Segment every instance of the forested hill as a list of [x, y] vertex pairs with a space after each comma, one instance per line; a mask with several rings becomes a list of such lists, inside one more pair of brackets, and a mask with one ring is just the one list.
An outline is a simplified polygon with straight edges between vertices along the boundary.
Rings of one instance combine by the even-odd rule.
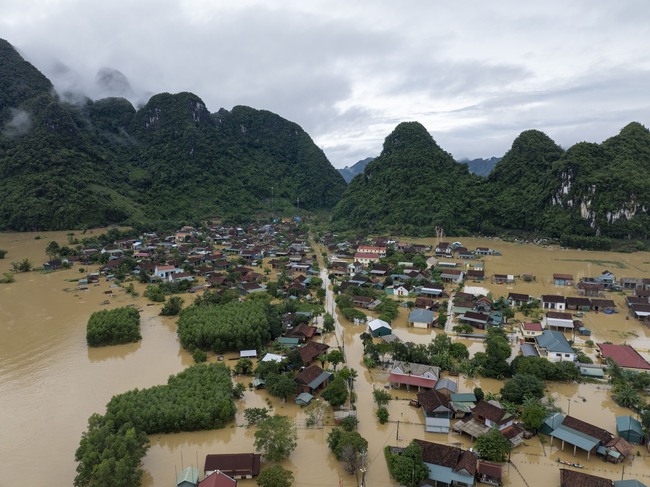
[[242, 107], [210, 113], [200, 98], [192, 93], [154, 95], [145, 106], [137, 110], [124, 98], [110, 98], [73, 105], [61, 101], [54, 93], [50, 81], [21, 57], [8, 42], [0, 40], [0, 193], [0, 229], [29, 230], [63, 229], [158, 220], [192, 220], [218, 218], [241, 222], [258, 214], [291, 209], [299, 202], [300, 208], [311, 211], [329, 209], [337, 202], [345, 187], [345, 182], [308, 135], [297, 125], [269, 112]]
[[356, 229], [419, 235], [434, 235], [436, 226], [442, 226], [447, 234], [477, 233], [494, 234], [505, 231], [525, 232], [560, 238], [572, 245], [592, 245], [590, 239], [601, 237], [597, 244], [607, 248], [603, 237], [622, 239], [649, 239], [650, 232], [650, 131], [638, 123], [631, 123], [617, 135], [600, 144], [579, 143], [565, 151], [544, 133], [536, 130], [525, 131], [514, 141], [512, 147], [497, 163], [487, 178], [470, 175], [466, 165], [454, 162], [450, 155], [443, 151], [419, 123], [401, 123], [386, 139], [382, 155], [367, 166], [362, 176], [353, 179], [332, 214], [332, 223], [337, 230]]
[[389, 230], [402, 234], [430, 234], [435, 231], [435, 225], [442, 225], [449, 234], [479, 224], [482, 207], [472, 204], [479, 178], [469, 173], [467, 165], [457, 163], [450, 154], [441, 149], [422, 125], [416, 122], [406, 122], [400, 124], [385, 140], [381, 155], [368, 164], [363, 173], [353, 179], [332, 214], [332, 221], [335, 228], [342, 229], [352, 228], [371, 232]]

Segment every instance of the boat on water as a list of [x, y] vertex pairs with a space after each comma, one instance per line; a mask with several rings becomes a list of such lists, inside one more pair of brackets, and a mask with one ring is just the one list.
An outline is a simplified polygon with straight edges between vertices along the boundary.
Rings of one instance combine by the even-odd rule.
[[559, 458], [557, 458], [557, 462], [564, 465], [570, 466], [576, 468], [584, 468], [584, 466], [580, 464], [572, 462], [562, 460]]

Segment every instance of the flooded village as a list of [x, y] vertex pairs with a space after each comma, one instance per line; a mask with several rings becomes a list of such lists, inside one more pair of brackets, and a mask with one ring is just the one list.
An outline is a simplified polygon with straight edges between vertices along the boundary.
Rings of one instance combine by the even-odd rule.
[[[8, 251], [0, 263], [0, 275], [11, 272], [13, 263], [28, 259], [37, 270], [12, 274], [16, 281], [0, 285], [0, 446], [6, 482], [72, 484], [75, 474], [74, 454], [92, 413], [103, 413], [112, 395], [161, 384], [196, 362], [192, 354], [180, 345], [176, 316], [160, 316], [163, 304], [146, 297], [148, 286], [177, 282], [185, 308], [204, 293], [234, 293], [243, 301], [258, 293], [273, 293], [275, 303], [288, 302], [282, 336], [262, 348], [208, 353], [208, 363], [223, 362], [233, 369], [243, 356], [256, 365], [264, 360], [302, 360], [291, 372], [296, 378], [295, 392], [285, 398], [272, 395], [254, 373], [232, 375], [243, 386], [234, 422], [219, 430], [149, 435], [151, 446], [143, 461], [145, 486], [173, 485], [187, 467], [197, 469], [200, 481], [205, 477], [207, 455], [255, 452], [255, 426], [247, 427], [245, 409], [262, 408], [290, 418], [298, 431], [297, 447], [281, 465], [293, 472], [296, 486], [347, 485], [394, 486], [385, 451], [398, 456], [413, 440], [419, 440], [429, 474], [425, 485], [497, 485], [530, 487], [596, 485], [602, 479], [602, 485], [650, 485], [650, 454], [643, 441], [638, 408], [623, 407], [615, 401], [608, 356], [622, 371], [648, 372], [650, 357], [650, 253], [595, 252], [491, 239], [450, 237], [425, 239], [373, 238], [345, 239], [331, 235], [306, 235], [303, 227], [289, 222], [253, 227], [185, 227], [170, 235], [141, 235], [113, 240], [102, 246], [83, 246], [82, 240], [104, 232], [0, 233], [0, 248]], [[497, 330], [510, 346], [507, 366], [523, 357], [538, 357], [552, 363], [576, 363], [577, 377], [543, 381], [544, 404], [550, 408], [537, 432], [525, 427], [519, 406], [500, 397], [508, 377], [484, 376], [489, 330]], [[139, 308], [141, 341], [92, 349], [86, 342], [86, 323], [93, 312], [125, 306]], [[368, 442], [362, 465], [351, 475], [329, 449], [327, 436], [346, 416], [357, 416], [356, 430]], [[353, 396], [334, 408], [329, 406], [315, 424], [304, 404], [326, 404], [322, 391], [344, 367], [355, 374], [347, 381]], [[478, 460], [475, 439], [494, 428], [513, 445], [504, 462]], [[388, 393], [385, 422], [379, 422], [376, 390]], [[638, 400], [648, 403], [648, 385], [636, 391]], [[240, 479], [240, 486], [255, 485], [255, 479]], [[431, 346], [433, 342], [446, 347], [443, 353]], [[330, 355], [340, 350], [342, 362]], [[270, 464], [262, 457], [262, 471]], [[67, 245], [74, 253], [60, 252]]]

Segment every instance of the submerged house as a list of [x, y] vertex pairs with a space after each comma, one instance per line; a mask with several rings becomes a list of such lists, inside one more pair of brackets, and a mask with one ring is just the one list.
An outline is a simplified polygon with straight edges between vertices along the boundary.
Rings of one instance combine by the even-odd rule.
[[419, 444], [423, 451], [422, 458], [429, 471], [428, 480], [422, 481], [421, 486], [446, 486], [469, 487], [475, 486], [475, 477], [477, 469], [477, 459], [475, 453], [455, 447], [416, 439], [415, 441]]
[[213, 472], [219, 471], [234, 479], [252, 478], [260, 474], [260, 466], [261, 454], [251, 453], [231, 453], [227, 454], [210, 454], [206, 455], [204, 470], [205, 475], [210, 476]]
[[561, 439], [562, 451], [566, 442], [574, 446], [574, 456], [576, 453], [578, 447], [587, 452], [587, 459], [589, 459], [590, 454], [598, 451], [599, 447], [606, 445], [613, 439], [613, 435], [604, 429], [570, 416], [566, 416], [560, 425], [555, 428], [550, 434], [551, 438], [551, 447], [555, 438]]
[[433, 389], [437, 383], [440, 373], [440, 367], [407, 362], [396, 361], [389, 374], [388, 381], [393, 388], [400, 388], [402, 384], [407, 386], [407, 391], [412, 386], [422, 389]]
[[448, 433], [451, 425], [450, 420], [452, 413], [449, 398], [436, 390], [431, 389], [417, 394], [418, 402], [422, 409], [425, 417], [425, 431], [432, 433]]

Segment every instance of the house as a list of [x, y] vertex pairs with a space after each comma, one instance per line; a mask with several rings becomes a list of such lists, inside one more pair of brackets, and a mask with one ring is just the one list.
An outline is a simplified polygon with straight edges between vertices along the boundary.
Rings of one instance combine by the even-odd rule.
[[388, 377], [388, 381], [393, 388], [400, 388], [403, 384], [407, 386], [407, 391], [412, 386], [417, 386], [419, 391], [421, 388], [430, 389], [434, 388], [440, 374], [440, 367], [407, 362], [395, 361]]
[[616, 464], [622, 462], [632, 454], [632, 446], [624, 439], [620, 437], [616, 437], [597, 448], [597, 452], [603, 456], [605, 460]]
[[204, 473], [206, 477], [217, 471], [219, 471], [234, 479], [252, 478], [260, 474], [260, 464], [261, 454], [249, 453], [230, 453], [228, 454], [208, 454], [205, 460]]
[[408, 319], [408, 323], [415, 328], [421, 328], [426, 329], [432, 326], [435, 318], [434, 312], [426, 309], [414, 308], [410, 313]]
[[466, 273], [466, 279], [473, 281], [483, 281], [485, 278], [485, 273], [483, 270], [475, 269], [469, 269]]
[[650, 371], [650, 365], [631, 345], [619, 345], [602, 343], [598, 343], [599, 353], [602, 360], [610, 359], [621, 367], [638, 371]]
[[307, 392], [302, 392], [296, 396], [295, 401], [294, 401], [296, 405], [302, 406], [306, 406], [310, 404], [313, 399], [313, 395]]
[[465, 274], [462, 270], [456, 269], [445, 269], [441, 272], [440, 277], [443, 282], [459, 283], [463, 281]]
[[646, 485], [636, 479], [624, 480], [613, 480], [584, 473], [574, 470], [560, 469], [560, 487], [646, 487]]
[[305, 366], [309, 365], [320, 356], [325, 354], [329, 348], [329, 345], [318, 342], [310, 341], [298, 350], [301, 357], [302, 361]]
[[552, 413], [547, 416], [542, 423], [539, 429], [539, 432], [544, 434], [549, 435], [564, 421], [565, 415], [559, 412], [555, 412], [557, 413]]
[[299, 393], [302, 392], [306, 392], [313, 395], [317, 390], [325, 388], [328, 384], [333, 375], [331, 372], [327, 372], [317, 365], [312, 365], [301, 370], [295, 378], [298, 388]]
[[408, 284], [401, 283], [399, 284], [395, 284], [392, 288], [392, 294], [396, 296], [404, 297], [408, 296], [411, 291], [412, 287]]
[[456, 393], [458, 389], [457, 383], [452, 380], [448, 378], [444, 378], [439, 380], [436, 384], [434, 389], [438, 392], [444, 395], [449, 398], [450, 398], [452, 394]]
[[420, 289], [418, 294], [421, 296], [435, 298], [446, 298], [450, 297], [445, 293], [443, 286], [437, 284], [430, 283], [423, 285]]
[[574, 328], [574, 321], [572, 315], [568, 313], [559, 312], [551, 311], [546, 312], [546, 328], [572, 332]]
[[490, 431], [491, 428], [497, 428], [503, 436], [510, 440], [513, 446], [517, 446], [523, 442], [523, 430], [514, 424], [514, 416], [506, 412], [497, 401], [490, 401], [480, 400], [473, 409], [471, 417], [461, 420], [453, 425], [453, 430], [462, 433], [466, 433], [474, 439]]
[[634, 278], [622, 277], [619, 282], [621, 287], [625, 290], [633, 290], [639, 288], [644, 288], [643, 279], [639, 278]]
[[591, 300], [586, 297], [566, 297], [566, 310], [575, 310], [580, 311], [587, 312], [591, 310]]
[[559, 274], [555, 273], [557, 274], [553, 274], [553, 284], [556, 286], [573, 286], [573, 276], [569, 274]]
[[199, 487], [237, 487], [237, 480], [220, 471], [218, 470], [212, 473], [199, 483]]
[[515, 307], [520, 306], [527, 304], [531, 301], [530, 295], [527, 294], [515, 293], [510, 292], [508, 296], [507, 300], [511, 306]]
[[525, 341], [533, 342], [536, 337], [541, 335], [543, 331], [543, 327], [542, 327], [541, 323], [529, 322], [524, 322], [526, 323], [521, 323], [520, 328]]
[[432, 433], [448, 433], [450, 428], [450, 419], [452, 415], [449, 398], [443, 394], [433, 389], [417, 393], [418, 403], [423, 411], [425, 418], [425, 431]]
[[514, 275], [502, 274], [494, 274], [492, 277], [492, 282], [496, 284], [512, 284], [516, 281]]
[[367, 266], [371, 264], [379, 263], [381, 257], [379, 254], [368, 252], [356, 252], [354, 256], [354, 261], [359, 263], [364, 266]]
[[578, 293], [587, 297], [598, 297], [604, 289], [604, 285], [600, 283], [582, 280], [577, 286]]
[[435, 304], [434, 300], [430, 298], [429, 298], [420, 297], [416, 298], [414, 303], [414, 307], [420, 309], [426, 309], [430, 310], [434, 308], [434, 304]]
[[477, 400], [475, 395], [472, 393], [452, 393], [450, 396], [450, 406], [454, 414], [453, 417], [458, 419], [463, 418], [471, 413], [474, 407]]
[[155, 267], [154, 272], [154, 276], [163, 280], [171, 280], [173, 274], [182, 272], [182, 270], [177, 268], [172, 265], [160, 265]]
[[605, 289], [611, 289], [616, 283], [616, 278], [614, 274], [607, 270], [605, 270], [598, 276], [594, 278], [596, 282], [603, 285]]
[[562, 442], [562, 451], [566, 442], [574, 446], [574, 455], [575, 457], [577, 447], [587, 452], [587, 459], [589, 459], [590, 454], [596, 452], [599, 447], [606, 444], [613, 439], [613, 435], [607, 431], [603, 429], [573, 417], [567, 415], [559, 426], [550, 433], [551, 439], [550, 445], [552, 446], [554, 438], [559, 438]]
[[317, 330], [317, 328], [313, 326], [301, 323], [287, 330], [284, 334], [285, 337], [292, 338], [297, 338], [303, 343], [310, 340], [313, 337]]
[[428, 480], [423, 481], [420, 485], [425, 486], [452, 485], [456, 487], [471, 487], [475, 486], [475, 480], [477, 461], [475, 454], [471, 452], [457, 447], [417, 439], [413, 441], [416, 441], [422, 449], [422, 458], [429, 471]]
[[177, 487], [195, 487], [199, 484], [198, 480], [199, 476], [199, 470], [196, 468], [190, 466], [185, 468], [179, 473], [177, 475]]
[[564, 311], [566, 307], [566, 304], [564, 296], [552, 295], [541, 295], [541, 305], [542, 309], [548, 309], [560, 311]]
[[368, 323], [368, 330], [370, 334], [374, 337], [378, 337], [390, 334], [392, 334], [392, 329], [390, 325], [386, 322], [382, 320], [378, 319], [374, 319]]
[[353, 306], [358, 307], [363, 309], [367, 309], [370, 304], [373, 303], [374, 299], [370, 296], [354, 296], [353, 299]]
[[616, 429], [617, 435], [630, 443], [637, 444], [643, 443], [644, 436], [641, 422], [631, 416], [616, 416]]
[[503, 474], [502, 467], [496, 464], [484, 461], [479, 461], [477, 467], [477, 479], [479, 483], [484, 483], [490, 485], [497, 486], [501, 486], [503, 483]]
[[453, 253], [453, 247], [447, 242], [440, 242], [436, 245], [435, 250], [435, 256], [438, 257], [444, 257], [451, 258]]
[[467, 323], [476, 328], [481, 329], [486, 329], [488, 322], [489, 324], [490, 319], [489, 315], [483, 313], [471, 311], [466, 311], [464, 314], [459, 316], [458, 319], [459, 321]]
[[570, 361], [575, 363], [576, 357], [576, 353], [567, 340], [563, 333], [551, 330], [544, 330], [541, 335], [535, 337], [536, 348], [538, 352], [539, 356], [543, 357], [552, 362]]

